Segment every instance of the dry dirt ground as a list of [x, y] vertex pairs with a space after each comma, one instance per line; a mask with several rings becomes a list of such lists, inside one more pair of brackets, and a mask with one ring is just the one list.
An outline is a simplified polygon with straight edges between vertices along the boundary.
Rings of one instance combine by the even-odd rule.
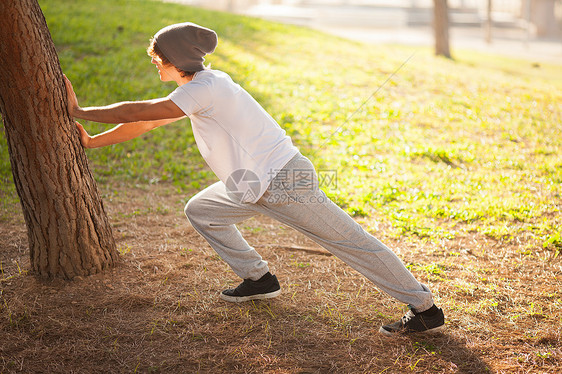
[[375, 234], [397, 252], [418, 278], [429, 285], [446, 314], [447, 330], [440, 335], [387, 338], [377, 333], [378, 326], [402, 316], [403, 306], [373, 287], [363, 277], [298, 233], [262, 216], [243, 223], [240, 228], [249, 242], [258, 249], [282, 283], [283, 293], [277, 299], [237, 305], [221, 301], [218, 297], [220, 291], [239, 282], [235, 275], [190, 226], [181, 211], [187, 197], [157, 185], [136, 189], [124, 186], [105, 195], [105, 206], [111, 219], [121, 259], [115, 268], [102, 274], [69, 281], [40, 279], [30, 274], [25, 227], [17, 205], [10, 219], [1, 222], [0, 239], [0, 373], [403, 373], [558, 373], [562, 364], [561, 325], [561, 260], [519, 238], [497, 241], [473, 233], [461, 238], [437, 242], [387, 238], [384, 226]]

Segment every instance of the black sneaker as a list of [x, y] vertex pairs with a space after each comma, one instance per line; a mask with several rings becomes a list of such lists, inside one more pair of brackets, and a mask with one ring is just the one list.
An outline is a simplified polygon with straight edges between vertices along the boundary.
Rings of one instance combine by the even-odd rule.
[[444, 327], [444, 314], [441, 308], [437, 308], [434, 304], [429, 310], [420, 313], [416, 312], [414, 308], [410, 307], [410, 310], [398, 321], [394, 323], [380, 327], [379, 332], [389, 336], [399, 334], [403, 334], [423, 332], [433, 333], [442, 330]]
[[273, 298], [277, 296], [281, 293], [280, 286], [276, 276], [268, 272], [258, 280], [254, 281], [250, 279], [246, 279], [234, 289], [228, 289], [221, 292], [220, 296], [223, 300], [231, 302], [242, 302], [252, 300]]

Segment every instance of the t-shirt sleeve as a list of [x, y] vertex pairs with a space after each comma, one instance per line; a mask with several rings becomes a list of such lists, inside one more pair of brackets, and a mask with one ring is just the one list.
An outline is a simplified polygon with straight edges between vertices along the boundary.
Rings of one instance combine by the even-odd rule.
[[206, 85], [195, 82], [190, 82], [179, 87], [171, 93], [168, 97], [171, 100], [187, 115], [196, 114], [208, 110], [211, 106], [211, 96], [208, 88]]

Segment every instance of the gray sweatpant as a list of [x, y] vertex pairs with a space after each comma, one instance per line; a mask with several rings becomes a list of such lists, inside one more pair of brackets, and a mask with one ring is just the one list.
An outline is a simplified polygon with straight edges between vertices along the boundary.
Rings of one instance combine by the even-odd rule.
[[379, 288], [403, 303], [411, 305], [418, 311], [424, 311], [433, 305], [432, 295], [428, 288], [416, 280], [394, 253], [377, 239], [368, 233], [346, 213], [331, 201], [318, 186], [318, 180], [312, 163], [305, 157], [299, 153], [278, 172], [265, 193], [255, 204], [238, 202], [232, 192], [228, 192], [224, 183], [218, 182], [196, 194], [186, 205], [185, 213], [195, 230], [203, 236], [223, 260], [227, 262], [236, 274], [242, 278], [256, 280], [269, 271], [267, 263], [244, 239], [235, 224], [261, 213], [277, 220], [303, 233], [372, 281]]

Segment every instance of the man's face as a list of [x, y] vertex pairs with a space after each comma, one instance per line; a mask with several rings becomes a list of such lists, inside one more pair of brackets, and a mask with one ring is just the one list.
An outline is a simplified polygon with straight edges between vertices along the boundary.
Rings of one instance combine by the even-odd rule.
[[174, 73], [176, 74], [178, 73], [176, 69], [171, 65], [163, 65], [161, 61], [161, 60], [156, 57], [152, 57], [151, 62], [151, 63], [155, 64], [158, 69], [159, 74], [161, 82], [174, 81]]

